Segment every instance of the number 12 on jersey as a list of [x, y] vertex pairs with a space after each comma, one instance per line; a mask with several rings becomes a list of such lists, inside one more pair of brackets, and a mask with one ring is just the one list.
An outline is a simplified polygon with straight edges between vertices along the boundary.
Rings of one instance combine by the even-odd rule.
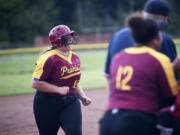
[[[131, 86], [127, 83], [131, 80], [133, 74], [133, 70], [132, 66], [119, 66], [116, 77], [116, 88], [119, 89], [127, 91], [131, 90]], [[125, 75], [124, 76], [124, 77], [121, 76]]]

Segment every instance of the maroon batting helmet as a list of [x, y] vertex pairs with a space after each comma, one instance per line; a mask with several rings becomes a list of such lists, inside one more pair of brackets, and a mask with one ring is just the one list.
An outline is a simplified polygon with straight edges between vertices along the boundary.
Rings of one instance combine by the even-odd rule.
[[75, 31], [71, 31], [69, 27], [65, 25], [57, 25], [59, 26], [55, 26], [54, 29], [53, 27], [49, 33], [49, 39], [53, 47], [54, 45], [55, 47], [64, 45], [65, 46], [72, 44], [76, 44], [77, 42], [76, 33]]

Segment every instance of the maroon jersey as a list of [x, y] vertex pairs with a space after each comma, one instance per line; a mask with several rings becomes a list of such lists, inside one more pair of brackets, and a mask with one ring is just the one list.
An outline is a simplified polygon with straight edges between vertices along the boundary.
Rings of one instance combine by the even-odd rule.
[[111, 64], [110, 74], [111, 78], [111, 95], [108, 107], [108, 111], [114, 108], [134, 110], [146, 112], [154, 114], [158, 111], [158, 96], [159, 94], [165, 97], [169, 97], [177, 94], [178, 90], [178, 87], [171, 64], [169, 58], [162, 54], [148, 47], [142, 46], [144, 47], [137, 47], [129, 48], [120, 53], [115, 56]]
[[[173, 107], [172, 108], [173, 113], [174, 117], [179, 118], [180, 118], [180, 91], [176, 97], [175, 103]], [[180, 87], [180, 82], [178, 84]]]
[[175, 107], [173, 111], [175, 111], [173, 113], [174, 117], [180, 118], [180, 93], [179, 93], [176, 98], [175, 104], [174, 107]]
[[36, 80], [45, 81], [60, 87], [63, 86], [69, 86], [70, 88], [68, 95], [74, 94], [75, 93], [75, 89], [77, 86], [80, 80], [80, 74], [81, 76], [80, 67], [80, 60], [78, 56], [75, 53], [71, 52], [70, 52], [68, 57], [66, 57], [61, 54], [56, 50], [51, 50], [40, 56], [40, 57], [36, 63], [36, 68], [34, 72], [33, 77]]

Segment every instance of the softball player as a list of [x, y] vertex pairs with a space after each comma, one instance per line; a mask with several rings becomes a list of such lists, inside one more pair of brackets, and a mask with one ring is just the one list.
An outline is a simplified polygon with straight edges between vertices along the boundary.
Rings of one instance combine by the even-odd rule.
[[42, 54], [36, 63], [36, 68], [33, 75], [32, 87], [37, 90], [34, 100], [34, 106], [33, 106], [36, 123], [39, 130], [40, 135], [56, 135], [60, 127], [63, 129], [66, 135], [82, 135], [82, 121], [81, 110], [79, 98], [84, 106], [91, 104], [91, 99], [89, 99], [83, 91], [79, 83], [81, 74], [80, 69], [80, 61], [79, 57], [75, 53], [71, 51], [72, 45], [77, 43], [76, 33], [70, 30], [68, 26], [62, 25], [58, 25], [51, 30], [49, 34], [49, 38], [52, 45], [52, 48], [42, 53]]
[[[173, 130], [173, 135], [180, 135], [180, 91], [176, 97], [175, 103], [171, 108], [172, 113], [173, 111], [173, 125], [172, 123], [173, 128], [174, 132]], [[173, 67], [176, 75], [179, 76], [180, 72], [180, 56], [178, 56], [173, 63]], [[179, 81], [179, 85], [180, 87], [180, 83]]]
[[[157, 124], [157, 128], [161, 131], [161, 134], [174, 135], [180, 135], [180, 94], [178, 91], [178, 96], [177, 94], [176, 99], [173, 105], [166, 107], [162, 108], [158, 114]], [[178, 56], [173, 62], [173, 68], [176, 76], [179, 76], [180, 70], [180, 57]], [[178, 82], [178, 83], [180, 87], [180, 82]]]
[[[145, 5], [144, 10], [144, 14], [147, 18], [151, 18], [154, 19], [159, 26], [162, 32], [161, 37], [162, 35], [163, 40], [161, 45], [158, 51], [165, 54], [166, 55], [171, 59], [171, 63], [177, 56], [176, 49], [174, 42], [172, 40], [165, 32], [166, 29], [168, 24], [170, 11], [170, 5], [164, 0], [148, 0]], [[108, 84], [110, 83], [109, 81], [110, 69], [110, 65], [116, 53], [123, 50], [123, 49], [136, 46], [135, 42], [131, 34], [131, 30], [127, 27], [126, 28], [120, 29], [112, 38], [109, 44], [109, 46], [106, 61], [104, 73]], [[170, 98], [170, 99], [164, 101], [162, 98], [159, 104], [160, 108], [162, 108], [171, 104], [174, 102], [174, 98]], [[107, 85], [108, 89], [111, 86]]]
[[173, 125], [172, 123], [173, 127], [173, 135], [180, 135], [180, 94], [179, 92], [176, 98], [175, 105], [172, 107], [174, 107], [173, 114], [174, 118], [173, 119]]
[[158, 105], [159, 95], [166, 97], [170, 97], [177, 94], [178, 90], [178, 86], [176, 81], [170, 60], [168, 57], [161, 53], [157, 52], [159, 48], [162, 41], [158, 27], [154, 21], [150, 19], [144, 18], [142, 14], [138, 13], [130, 17], [127, 23], [131, 30], [132, 35], [137, 44], [136, 43], [137, 47], [128, 48], [123, 51], [116, 54], [111, 64], [110, 70], [111, 92], [111, 96], [108, 105], [107, 110], [104, 115], [100, 122], [100, 135], [157, 135], [156, 124], [156, 114], [159, 109]]

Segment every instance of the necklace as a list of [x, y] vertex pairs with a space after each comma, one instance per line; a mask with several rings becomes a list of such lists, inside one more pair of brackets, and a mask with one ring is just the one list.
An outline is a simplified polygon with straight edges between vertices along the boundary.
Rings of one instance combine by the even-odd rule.
[[70, 52], [64, 52], [58, 49], [56, 49], [58, 52], [64, 56], [68, 57], [69, 53]]

